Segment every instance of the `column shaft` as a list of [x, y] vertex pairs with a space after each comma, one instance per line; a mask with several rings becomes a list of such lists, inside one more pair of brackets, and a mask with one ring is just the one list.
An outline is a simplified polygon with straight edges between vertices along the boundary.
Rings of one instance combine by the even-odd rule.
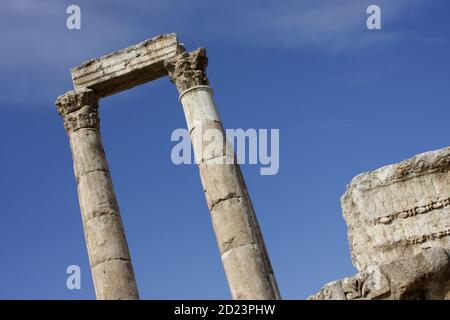
[[212, 90], [208, 85], [208, 81], [204, 72], [207, 60], [204, 50], [200, 49], [192, 54], [183, 56], [176, 62], [168, 65], [169, 74], [177, 86], [191, 137], [195, 155], [199, 167], [201, 179], [226, 275], [233, 299], [280, 299], [279, 291], [260, 229], [239, 165], [235, 161], [234, 154], [227, 145], [224, 130], [213, 100]]
[[58, 110], [63, 117], [65, 126], [69, 136], [72, 154], [78, 194], [82, 215], [82, 219], [89, 258], [97, 299], [139, 299], [136, 283], [124, 230], [105, 154], [99, 129], [98, 102], [92, 90], [85, 90], [76, 93], [70, 92], [58, 98], [57, 102]]

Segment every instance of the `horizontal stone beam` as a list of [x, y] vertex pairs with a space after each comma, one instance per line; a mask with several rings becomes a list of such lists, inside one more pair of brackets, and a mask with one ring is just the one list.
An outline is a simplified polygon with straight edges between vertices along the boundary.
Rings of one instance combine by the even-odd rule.
[[112, 53], [96, 59], [92, 59], [71, 70], [72, 79], [74, 84], [75, 91], [87, 88], [93, 90], [100, 97], [104, 97], [156, 79], [168, 75], [164, 64], [165, 61], [171, 59], [184, 52], [184, 47], [178, 40], [175, 33], [171, 33], [158, 36], [135, 45]]

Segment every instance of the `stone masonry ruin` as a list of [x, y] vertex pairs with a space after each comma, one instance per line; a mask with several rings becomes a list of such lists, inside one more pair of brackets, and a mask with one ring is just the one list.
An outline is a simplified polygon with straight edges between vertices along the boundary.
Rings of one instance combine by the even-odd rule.
[[[273, 300], [281, 298], [254, 209], [239, 166], [225, 143], [214, 149], [214, 155], [204, 153], [207, 146], [202, 143], [203, 130], [216, 129], [225, 137], [223, 126], [215, 106], [212, 89], [206, 74], [208, 58], [203, 47], [188, 53], [173, 33], [159, 36], [99, 58], [88, 61], [71, 70], [74, 89], [56, 99], [56, 105], [69, 137], [84, 231], [97, 299], [140, 299], [122, 221], [100, 133], [99, 99], [166, 76], [176, 85], [191, 137], [194, 153], [227, 279], [233, 299], [260, 299]], [[348, 234], [353, 263], [360, 272], [354, 276], [329, 283], [309, 299], [315, 300], [398, 299], [450, 299], [450, 147], [440, 150], [421, 154], [408, 160], [357, 176], [352, 181], [342, 199], [343, 214], [348, 226]]]
[[209, 146], [202, 144], [202, 131], [209, 128], [217, 129], [225, 137], [224, 130], [213, 99], [213, 92], [206, 74], [207, 61], [206, 50], [202, 48], [187, 53], [174, 33], [153, 38], [138, 44], [86, 62], [72, 70], [74, 89], [59, 97], [56, 102], [58, 112], [63, 118], [70, 142], [84, 231], [97, 299], [139, 299], [138, 291], [121, 217], [100, 134], [99, 99], [168, 75], [177, 88], [189, 130], [204, 190], [223, 264], [233, 299], [280, 299], [279, 291], [255, 213], [239, 166], [234, 156], [226, 152], [227, 143], [211, 142], [222, 147], [212, 148], [216, 153], [212, 155], [203, 151]]
[[343, 213], [348, 226], [348, 234], [353, 263], [360, 272], [355, 276], [332, 282], [323, 287], [320, 292], [309, 298], [314, 300], [393, 299], [450, 299], [450, 147], [439, 150], [420, 154], [408, 160], [355, 176], [341, 200]]

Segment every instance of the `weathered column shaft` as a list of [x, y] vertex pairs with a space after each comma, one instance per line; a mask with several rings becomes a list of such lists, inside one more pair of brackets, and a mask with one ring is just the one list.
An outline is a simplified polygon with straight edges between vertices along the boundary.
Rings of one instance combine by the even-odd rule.
[[92, 90], [82, 90], [75, 93], [71, 91], [58, 98], [56, 102], [59, 113], [64, 119], [64, 125], [69, 135], [80, 206], [82, 214], [82, 219], [97, 299], [139, 299], [136, 283], [124, 230], [103, 146], [99, 129], [98, 106], [98, 99]]
[[[175, 60], [168, 62], [166, 66], [172, 81], [176, 84], [184, 111], [189, 131], [191, 135], [196, 160], [199, 166], [201, 179], [225, 271], [233, 299], [281, 299], [268, 255], [252, 204], [239, 166], [235, 161], [234, 153], [227, 152], [227, 145], [224, 130], [213, 100], [213, 94], [205, 72], [207, 61], [205, 49], [200, 49], [191, 53], [185, 53]], [[206, 136], [211, 133], [214, 137], [212, 144], [205, 144]]]

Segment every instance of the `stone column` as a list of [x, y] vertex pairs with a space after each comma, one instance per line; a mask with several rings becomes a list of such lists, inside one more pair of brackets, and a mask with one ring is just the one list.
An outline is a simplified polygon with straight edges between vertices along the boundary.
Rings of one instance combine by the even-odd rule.
[[[234, 152], [226, 152], [227, 148], [224, 130], [213, 100], [213, 93], [205, 72], [207, 65], [207, 58], [205, 49], [201, 48], [191, 53], [184, 53], [177, 58], [166, 63], [166, 67], [172, 82], [176, 84], [184, 111], [189, 131], [191, 135], [196, 160], [199, 166], [201, 179], [203, 186], [222, 260], [233, 299], [281, 299], [268, 255], [252, 204], [239, 166], [235, 161]], [[203, 137], [212, 134], [213, 146], [204, 144]]]
[[127, 243], [115, 194], [99, 130], [98, 100], [93, 90], [81, 90], [76, 93], [71, 91], [57, 98], [56, 104], [59, 114], [64, 118], [64, 124], [69, 136], [79, 199], [82, 215], [82, 219], [97, 299], [139, 299], [136, 283]]

